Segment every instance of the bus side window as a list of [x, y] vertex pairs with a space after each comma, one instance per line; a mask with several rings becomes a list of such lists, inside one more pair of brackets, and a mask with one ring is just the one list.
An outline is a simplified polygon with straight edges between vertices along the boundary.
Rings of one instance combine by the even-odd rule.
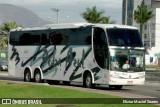
[[20, 43], [18, 44], [23, 45], [27, 45], [31, 44], [31, 35], [29, 33], [25, 33], [21, 35], [20, 38]]
[[43, 33], [42, 32], [41, 43], [42, 45], [46, 45], [48, 43], [47, 40], [47, 35]]
[[59, 32], [52, 32], [50, 35], [50, 41], [52, 45], [60, 45], [62, 41], [62, 34]]
[[19, 36], [21, 35], [14, 33], [16, 32], [11, 32], [10, 34], [10, 38], [9, 43], [12, 45], [19, 45]]

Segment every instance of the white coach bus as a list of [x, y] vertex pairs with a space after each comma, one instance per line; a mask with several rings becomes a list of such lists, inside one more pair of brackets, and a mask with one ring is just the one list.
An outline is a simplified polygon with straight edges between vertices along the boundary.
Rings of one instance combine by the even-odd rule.
[[9, 44], [8, 53], [9, 51], [8, 66], [8, 71], [11, 76], [24, 78], [24, 81], [29, 81], [33, 80], [36, 82], [41, 82], [46, 79], [49, 84], [58, 84], [61, 80], [64, 84], [68, 84], [71, 82], [78, 82], [83, 83], [84, 87], [92, 88], [96, 85], [108, 85], [114, 88], [121, 89], [125, 85], [140, 85], [144, 84], [145, 80], [145, 69], [144, 54], [145, 50], [137, 28], [129, 26], [112, 24], [100, 24], [78, 23], [74, 23], [72, 24], [59, 24], [47, 25], [42, 27], [28, 28], [20, 28], [14, 29], [10, 31]]

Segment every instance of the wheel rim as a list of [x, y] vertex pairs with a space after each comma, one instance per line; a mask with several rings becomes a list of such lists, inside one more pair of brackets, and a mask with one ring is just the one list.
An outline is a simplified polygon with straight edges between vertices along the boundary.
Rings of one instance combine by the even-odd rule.
[[29, 82], [30, 80], [30, 74], [31, 73], [27, 72], [25, 78], [25, 80]]
[[87, 76], [86, 79], [86, 87], [91, 87], [91, 80], [90, 76]]
[[35, 82], [40, 82], [41, 80], [41, 78], [40, 73], [36, 73], [35, 76]]

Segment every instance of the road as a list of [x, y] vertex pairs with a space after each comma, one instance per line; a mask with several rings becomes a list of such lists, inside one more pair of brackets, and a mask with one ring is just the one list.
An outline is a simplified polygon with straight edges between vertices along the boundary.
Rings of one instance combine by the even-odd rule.
[[[55, 87], [59, 87], [73, 89], [84, 91], [92, 92], [97, 93], [105, 94], [109, 94], [122, 97], [127, 98], [153, 98], [157, 97], [155, 98], [160, 98], [160, 81], [154, 80], [153, 78], [152, 82], [150, 78], [148, 82], [148, 79], [145, 84], [140, 86], [124, 86], [122, 90], [116, 90], [109, 88], [106, 86], [97, 86], [96, 89], [90, 89], [84, 88], [83, 89], [82, 84], [72, 83], [71, 86], [65, 86], [61, 84], [62, 85], [52, 85]], [[7, 72], [0, 72], [0, 80], [3, 80], [13, 82], [23, 82], [23, 79], [19, 79], [15, 78], [9, 76]], [[41, 83], [38, 85], [49, 85], [46, 83]], [[30, 83], [33, 84], [37, 84], [35, 83]]]

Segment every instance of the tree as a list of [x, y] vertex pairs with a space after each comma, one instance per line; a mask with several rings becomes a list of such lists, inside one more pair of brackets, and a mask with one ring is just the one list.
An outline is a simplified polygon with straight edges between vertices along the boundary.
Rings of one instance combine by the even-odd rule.
[[8, 32], [12, 29], [19, 27], [23, 27], [22, 26], [18, 24], [14, 21], [9, 21], [5, 23], [4, 22], [2, 29], [1, 27], [2, 31], [7, 32]]
[[153, 10], [149, 10], [147, 7], [147, 5], [145, 5], [144, 1], [143, 1], [141, 6], [138, 6], [138, 10], [135, 10], [134, 13], [134, 18], [136, 22], [140, 24], [140, 32], [142, 40], [145, 40], [143, 39], [144, 37], [144, 33], [143, 35], [144, 29], [144, 24], [149, 20], [154, 17]]
[[10, 30], [18, 27], [22, 27], [22, 26], [13, 21], [9, 21], [9, 22], [4, 23], [1, 29], [0, 30], [0, 38], [1, 42], [0, 43], [0, 47], [1, 49], [5, 49], [7, 47], [8, 41], [9, 32]]
[[112, 20], [111, 22], [110, 17], [106, 17], [102, 15], [106, 12], [104, 10], [98, 11], [95, 5], [94, 7], [90, 8], [89, 7], [85, 9], [87, 10], [80, 15], [88, 22], [91, 23], [107, 23], [105, 24], [110, 23], [114, 23], [116, 22]]

